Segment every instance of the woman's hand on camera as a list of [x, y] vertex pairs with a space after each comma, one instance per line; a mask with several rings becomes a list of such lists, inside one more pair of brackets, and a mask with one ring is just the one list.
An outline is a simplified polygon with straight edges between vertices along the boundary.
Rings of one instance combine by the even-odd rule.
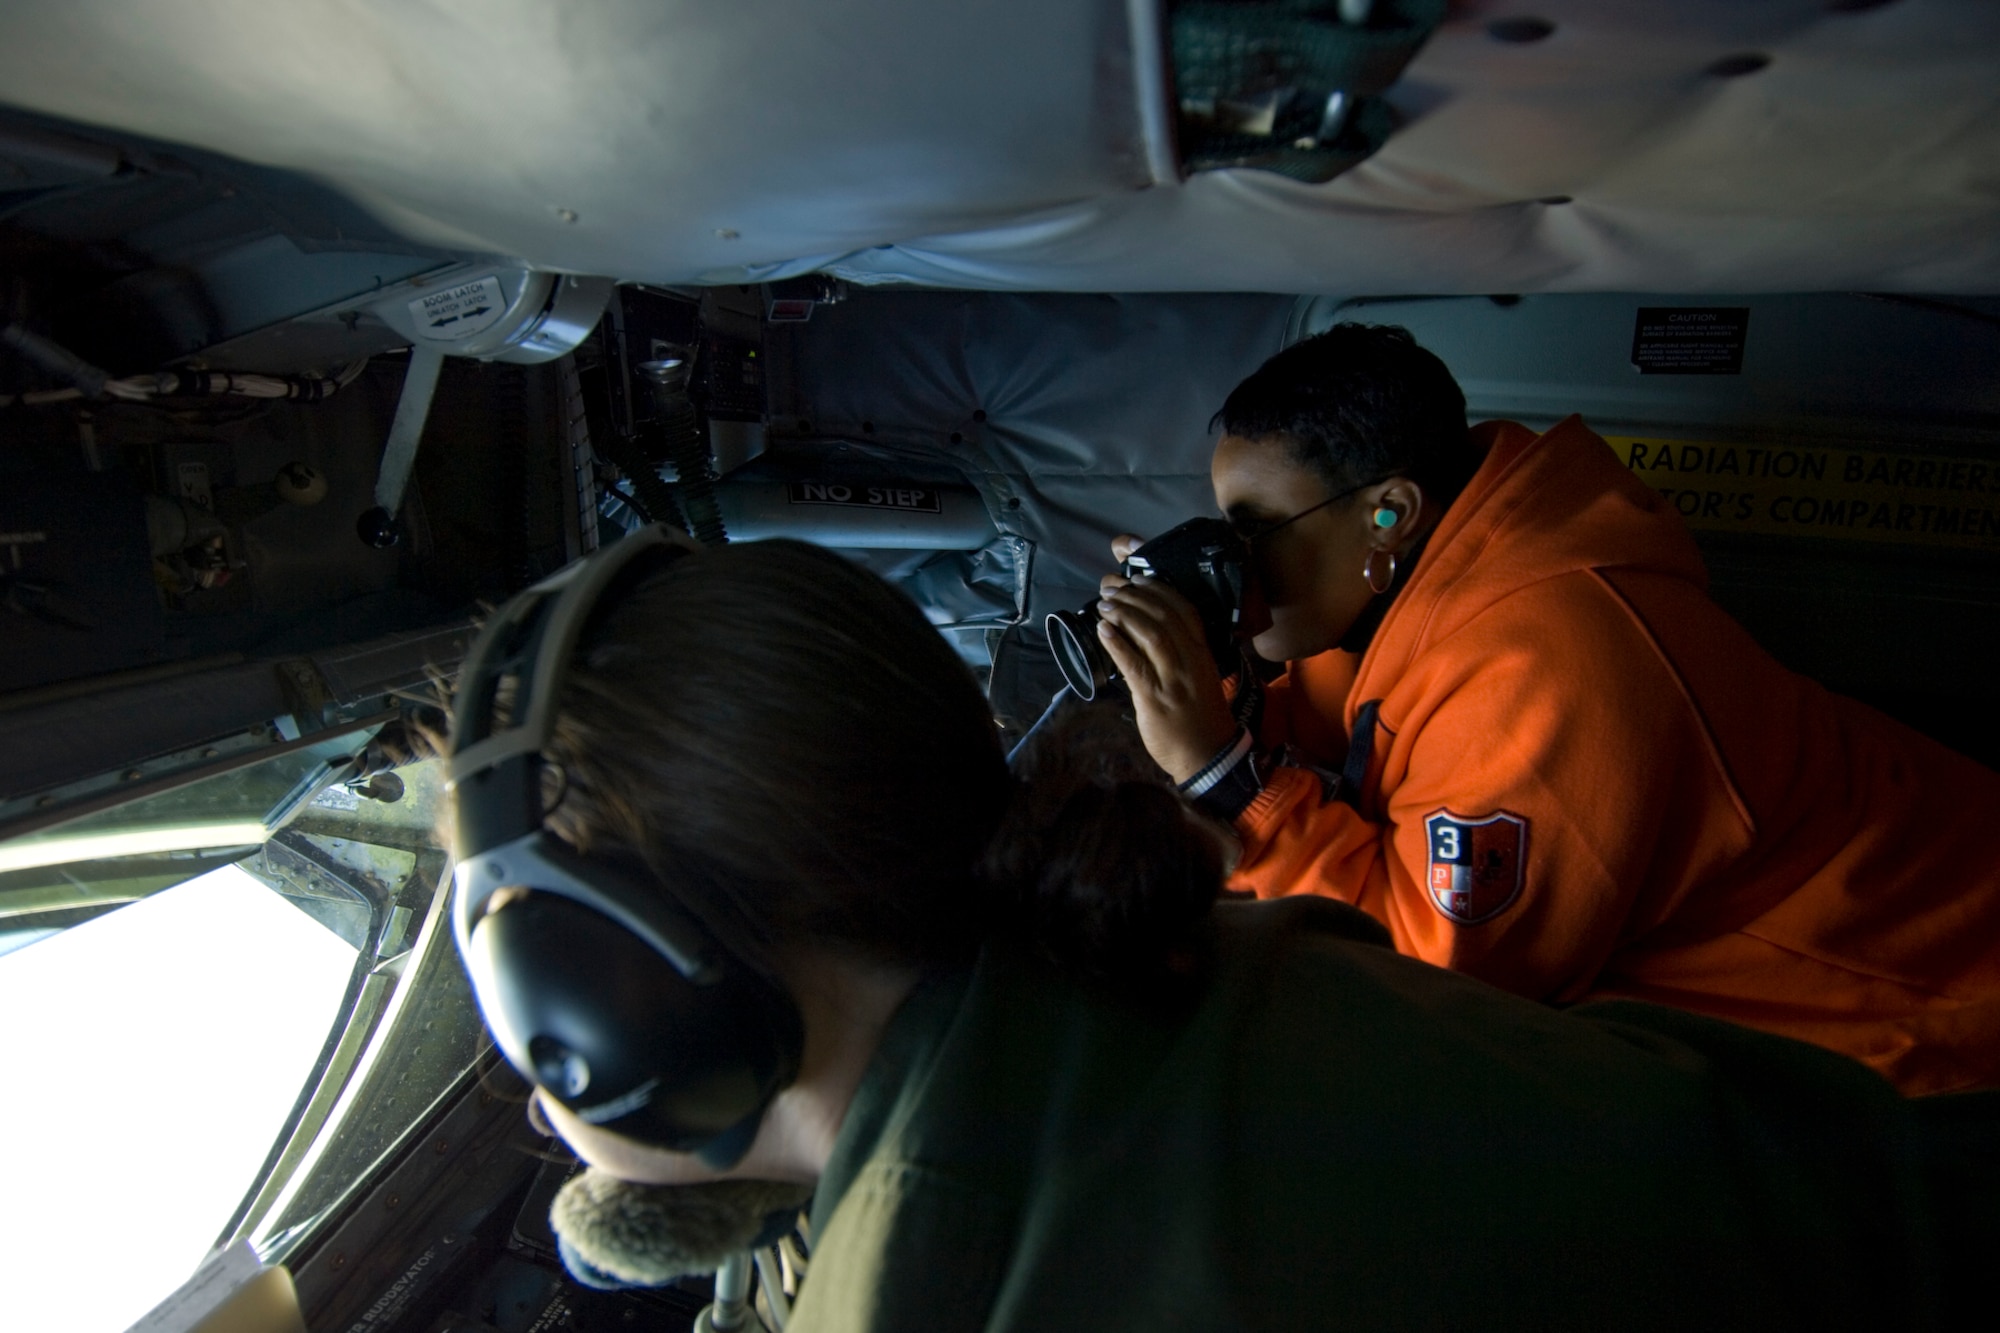
[[1153, 758], [1179, 783], [1193, 777], [1232, 739], [1237, 728], [1195, 607], [1165, 584], [1149, 578], [1135, 581], [1111, 574], [1100, 582], [1099, 639], [1131, 690], [1140, 737]]

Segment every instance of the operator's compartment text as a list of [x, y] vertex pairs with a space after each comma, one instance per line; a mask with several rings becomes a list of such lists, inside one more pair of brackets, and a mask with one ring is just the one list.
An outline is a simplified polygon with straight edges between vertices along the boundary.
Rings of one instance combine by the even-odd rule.
[[1693, 529], [2000, 550], [2000, 463], [1989, 460], [1832, 446], [1758, 445], [1619, 436], [1607, 438], [1622, 463], [1663, 497]]

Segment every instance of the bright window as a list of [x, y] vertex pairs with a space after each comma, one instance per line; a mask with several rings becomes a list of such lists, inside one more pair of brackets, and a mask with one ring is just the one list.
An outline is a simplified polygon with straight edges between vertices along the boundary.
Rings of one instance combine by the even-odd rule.
[[179, 1285], [214, 1245], [258, 1175], [321, 1055], [354, 971], [358, 951], [322, 922], [235, 865], [227, 865], [0, 956], [0, 1068], [6, 1071], [6, 1095], [0, 1098], [0, 1141], [9, 1145], [4, 1208], [0, 1208], [0, 1279], [11, 1327], [118, 1333]]

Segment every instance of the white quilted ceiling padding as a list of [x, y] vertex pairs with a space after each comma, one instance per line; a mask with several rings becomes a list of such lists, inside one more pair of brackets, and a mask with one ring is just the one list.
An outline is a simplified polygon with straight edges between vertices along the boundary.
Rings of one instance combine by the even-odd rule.
[[[863, 281], [912, 281], [957, 287], [1097, 291], [1415, 292], [1881, 290], [2000, 291], [2000, 3], [1906, 0], [1859, 9], [1854, 0], [1550, 0], [1459, 4], [1392, 94], [1410, 120], [1375, 159], [1322, 187], [1246, 171], [1164, 180], [1156, 40], [1133, 40], [1157, 12], [1154, 0], [727, 0], [11, 0], [0, 12], [0, 96], [21, 107], [292, 168], [339, 187], [415, 240], [522, 257], [537, 265], [659, 283], [737, 281], [826, 268]], [[1509, 44], [1489, 35], [1489, 22], [1526, 15], [1555, 25], [1545, 41]], [[1754, 54], [1769, 65], [1735, 78], [1712, 72], [1719, 61]]]

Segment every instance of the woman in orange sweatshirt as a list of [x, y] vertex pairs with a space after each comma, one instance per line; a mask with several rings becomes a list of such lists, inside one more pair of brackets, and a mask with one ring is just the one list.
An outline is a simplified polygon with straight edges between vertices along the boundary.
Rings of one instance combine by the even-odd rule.
[[1211, 471], [1219, 507], [1250, 542], [1272, 621], [1251, 646], [1287, 670], [1255, 700], [1227, 698], [1189, 605], [1161, 585], [1104, 580], [1101, 638], [1129, 684], [1147, 748], [1202, 806], [1234, 825], [1242, 849], [1231, 887], [1266, 897], [1315, 892], [1359, 905], [1386, 925], [1400, 950], [1551, 1003], [1620, 996], [1655, 1001], [1817, 1043], [1864, 1060], [1911, 1094], [2000, 1085], [2000, 775], [1782, 667], [1706, 596], [1702, 560], [1679, 519], [1575, 416], [1540, 435], [1508, 421], [1466, 430], [1463, 396], [1442, 363], [1398, 329], [1344, 325], [1283, 351], [1231, 393]]

